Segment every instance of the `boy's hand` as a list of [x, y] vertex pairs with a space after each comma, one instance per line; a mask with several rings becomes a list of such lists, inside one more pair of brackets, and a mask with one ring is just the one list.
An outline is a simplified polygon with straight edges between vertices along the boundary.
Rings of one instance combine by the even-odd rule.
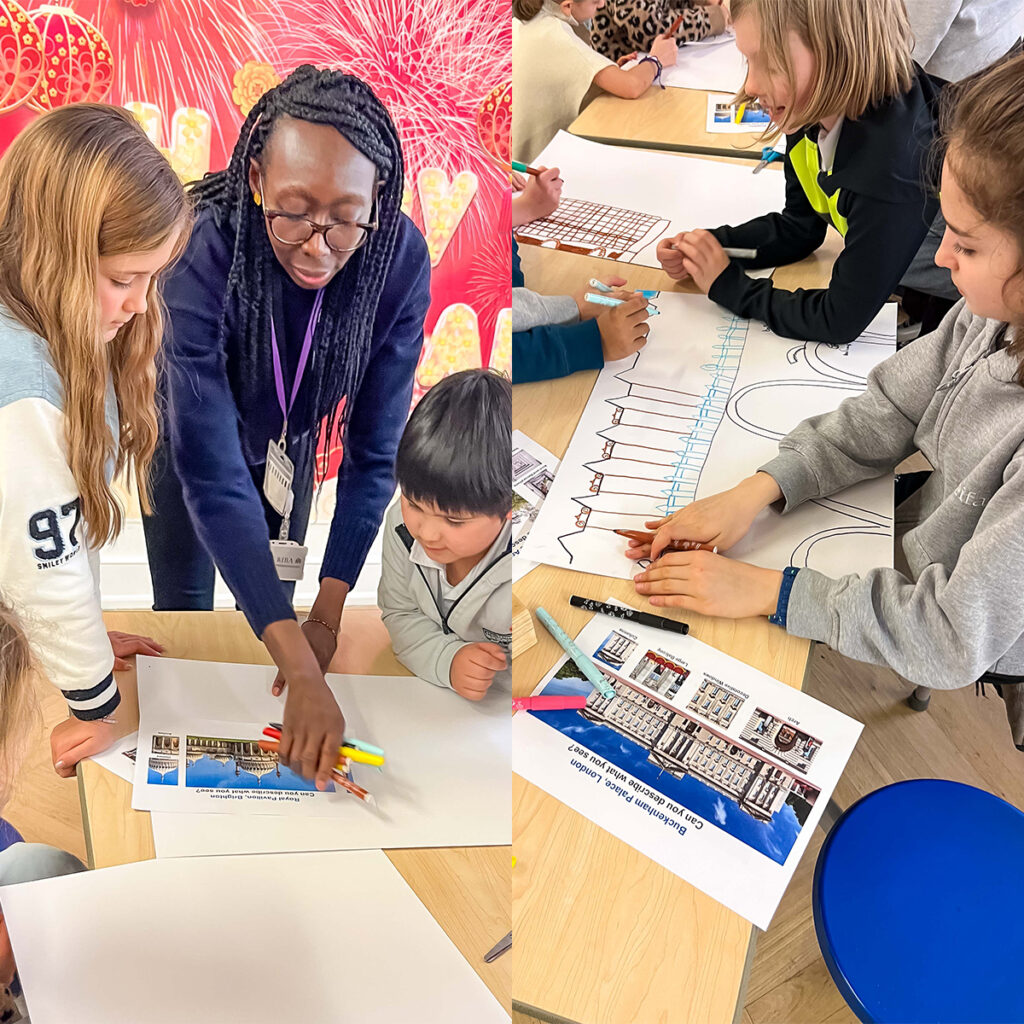
[[454, 656], [450, 670], [450, 679], [452, 687], [458, 694], [468, 700], [477, 701], [484, 697], [491, 685], [495, 674], [507, 667], [507, 661], [504, 651], [496, 644], [483, 642], [465, 644]]
[[660, 35], [652, 41], [650, 48], [650, 55], [657, 58], [665, 69], [676, 64], [678, 55], [678, 46], [674, 38]]
[[75, 767], [80, 760], [106, 750], [115, 740], [115, 723], [106, 720], [84, 721], [71, 717], [54, 726], [50, 738], [52, 759], [56, 773], [63, 778], [72, 777], [75, 773]]
[[[600, 291], [589, 285], [584, 285], [573, 296], [579, 311], [579, 317], [581, 321], [593, 319], [608, 311], [609, 307], [586, 301], [585, 294]], [[608, 297], [626, 299], [631, 297], [633, 293], [620, 290], [626, 283], [626, 279], [618, 276], [613, 276], [602, 282], [614, 289], [607, 293]]]
[[704, 228], [684, 233], [681, 237], [677, 236], [676, 246], [682, 255], [684, 269], [693, 279], [700, 291], [706, 294], [719, 275], [728, 267], [730, 260], [717, 238]]
[[689, 277], [689, 272], [685, 269], [683, 255], [677, 246], [687, 232], [682, 232], [674, 236], [662, 239], [658, 244], [656, 250], [656, 256], [665, 273], [674, 280], [682, 280]]
[[606, 363], [618, 361], [636, 353], [646, 344], [650, 328], [648, 323], [647, 300], [643, 295], [636, 295], [615, 308], [607, 308], [596, 318], [601, 337], [603, 357]]

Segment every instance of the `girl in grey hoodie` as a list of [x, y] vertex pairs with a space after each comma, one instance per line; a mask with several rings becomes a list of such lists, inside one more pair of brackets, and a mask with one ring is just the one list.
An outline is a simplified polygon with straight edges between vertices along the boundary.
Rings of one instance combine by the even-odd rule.
[[[963, 86], [946, 124], [941, 200], [947, 228], [935, 262], [949, 269], [962, 298], [935, 332], [899, 351], [871, 372], [865, 393], [845, 401], [836, 411], [806, 420], [781, 441], [778, 456], [731, 490], [696, 502], [672, 516], [648, 525], [658, 530], [650, 547], [631, 546], [630, 555], [655, 561], [636, 577], [636, 590], [653, 604], [736, 618], [763, 614], [795, 635], [821, 641], [852, 658], [890, 667], [920, 688], [952, 689], [980, 680], [995, 683], [1006, 700], [1015, 744], [1024, 750], [1024, 484], [1024, 90], [1024, 56], [1017, 55]], [[757, 514], [770, 505], [783, 515], [802, 503], [833, 494], [860, 481], [884, 475], [918, 449], [934, 468], [924, 484], [896, 509], [897, 566], [833, 579], [809, 568], [764, 569], [706, 551], [661, 553], [672, 540], [702, 541], [726, 551], [746, 534]]]

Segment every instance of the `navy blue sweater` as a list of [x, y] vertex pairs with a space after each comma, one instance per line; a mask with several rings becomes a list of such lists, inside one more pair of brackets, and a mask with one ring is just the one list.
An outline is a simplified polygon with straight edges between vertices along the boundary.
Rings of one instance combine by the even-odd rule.
[[[602, 368], [604, 364], [600, 333], [596, 319], [566, 325], [542, 325], [527, 331], [513, 333], [512, 374], [513, 383], [523, 383], [562, 377], [581, 370]], [[512, 238], [512, 287], [525, 287], [517, 242]]]
[[[235, 231], [228, 223], [218, 228], [209, 209], [198, 216], [187, 250], [162, 289], [170, 316], [165, 339], [169, 439], [189, 512], [200, 538], [258, 636], [272, 622], [295, 617], [278, 578], [269, 547], [268, 529], [261, 498], [248, 467], [265, 464], [268, 440], [280, 436], [282, 418], [272, 374], [263, 382], [258, 403], [242, 408], [240, 396], [239, 339], [232, 330], [238, 311], [228, 307], [226, 342], [218, 344], [218, 325], [224, 312]], [[320, 575], [354, 584], [394, 491], [394, 457], [410, 406], [414, 372], [422, 348], [424, 321], [429, 304], [429, 259], [424, 238], [412, 222], [403, 215], [390, 271], [382, 286], [366, 372], [357, 395], [350, 397], [345, 451], [337, 481], [337, 501]], [[286, 392], [290, 390], [315, 293], [296, 286], [275, 261], [275, 321], [285, 369]], [[314, 454], [315, 435], [293, 436], [289, 430], [288, 451], [300, 479]], [[309, 422], [302, 412], [311, 395], [308, 371], [292, 414], [292, 423]], [[344, 288], [351, 263], [327, 286]]]

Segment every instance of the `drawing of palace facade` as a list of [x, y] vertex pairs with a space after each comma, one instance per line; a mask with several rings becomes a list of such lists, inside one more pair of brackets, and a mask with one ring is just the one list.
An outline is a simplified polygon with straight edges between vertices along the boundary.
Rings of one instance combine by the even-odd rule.
[[753, 818], [767, 822], [781, 809], [791, 794], [813, 806], [818, 792], [782, 768], [731, 741], [658, 699], [620, 680], [614, 680], [615, 697], [605, 698], [596, 690], [588, 697], [587, 706], [579, 712], [587, 720], [611, 727], [649, 750], [648, 760], [677, 778], [692, 776], [727, 797]]
[[631, 679], [670, 699], [676, 695], [682, 683], [690, 674], [691, 670], [649, 650], [630, 674]]

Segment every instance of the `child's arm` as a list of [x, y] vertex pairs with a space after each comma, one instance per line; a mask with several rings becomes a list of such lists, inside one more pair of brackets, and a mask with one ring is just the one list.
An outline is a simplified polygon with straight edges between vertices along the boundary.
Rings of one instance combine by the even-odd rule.
[[0, 486], [0, 586], [18, 613], [47, 678], [61, 689], [71, 715], [83, 722], [95, 722], [113, 713], [121, 699], [113, 674], [114, 656], [103, 621], [98, 591], [98, 575], [91, 564], [80, 507], [79, 490], [64, 453], [65, 423], [63, 413], [43, 398], [20, 399], [0, 409]]
[[852, 574], [835, 580], [809, 569], [801, 569], [792, 586], [787, 615], [787, 631], [796, 635], [824, 642], [848, 657], [888, 666], [914, 684], [943, 689], [965, 686], [993, 667], [1021, 637], [1024, 620], [1024, 543], [1024, 455], [1018, 455], [1005, 474], [1003, 484], [987, 502], [970, 540], [962, 547], [951, 571], [937, 561], [926, 567], [915, 584], [894, 569], [875, 569], [859, 577]]
[[[872, 320], [901, 279], [923, 241], [936, 210], [935, 201], [922, 196], [920, 202], [896, 204], [849, 193], [847, 207], [843, 212], [849, 223], [844, 248], [836, 260], [828, 288], [791, 291], [775, 288], [770, 280], [753, 280], [745, 275], [736, 261], [730, 262], [709, 285], [707, 293], [712, 300], [740, 316], [763, 321], [778, 336], [840, 344], [855, 340]], [[723, 246], [744, 245], [736, 231], [719, 229], [712, 232]], [[764, 245], [750, 240], [750, 247], [759, 247], [759, 266], [768, 258]]]
[[[657, 72], [657, 67], [653, 62], [645, 61], [627, 70], [614, 66], [605, 67], [594, 76], [593, 83], [604, 91], [621, 98], [636, 99], [643, 95], [653, 83]], [[674, 40], [658, 36], [650, 45], [649, 51], [651, 56], [657, 57], [663, 67], [669, 67], [675, 64], [677, 56], [677, 47]]]

